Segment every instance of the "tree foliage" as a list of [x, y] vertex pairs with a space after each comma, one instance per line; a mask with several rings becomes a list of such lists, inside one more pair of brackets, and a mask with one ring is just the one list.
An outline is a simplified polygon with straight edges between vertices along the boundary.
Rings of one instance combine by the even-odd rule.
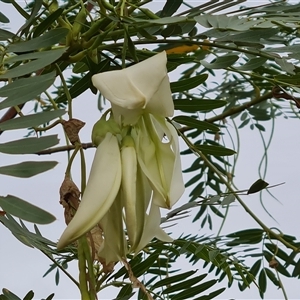
[[[10, 131], [28, 128], [28, 136], [21, 139], [0, 143], [0, 153], [22, 155], [23, 163], [0, 166], [0, 175], [25, 178], [37, 175], [56, 167], [57, 161], [33, 161], [26, 158], [28, 154], [41, 155], [72, 151], [68, 166], [69, 172], [75, 155], [94, 145], [85, 137], [81, 137], [86, 142], [73, 142], [66, 123], [74, 118], [83, 120], [88, 116], [74, 116], [72, 110], [73, 100], [87, 91], [98, 93], [91, 81], [92, 74], [125, 68], [165, 50], [168, 56], [167, 71], [180, 73], [179, 78], [170, 84], [177, 116], [169, 120], [176, 128], [186, 147], [180, 154], [190, 157], [192, 164], [183, 166], [183, 172], [192, 174], [185, 187], [192, 187], [188, 202], [168, 212], [161, 223], [186, 217], [189, 210], [197, 211], [193, 220], [203, 228], [212, 228], [215, 218], [221, 218], [224, 223], [232, 202], [238, 203], [257, 223], [257, 227], [237, 231], [227, 235], [184, 235], [170, 244], [154, 240], [137, 256], [127, 256], [128, 263], [116, 265], [114, 271], [103, 268], [99, 262], [93, 262], [94, 282], [89, 276], [86, 280], [92, 296], [109, 286], [118, 287], [116, 299], [213, 299], [236, 283], [242, 291], [251, 285], [257, 286], [259, 294], [263, 298], [269, 284], [276, 285], [286, 295], [280, 276], [300, 278], [299, 238], [272, 230], [250, 210], [242, 199], [245, 194], [257, 193], [270, 187], [266, 181], [264, 166], [270, 144], [261, 133], [274, 128], [275, 118], [299, 118], [300, 99], [296, 94], [300, 92], [299, 43], [299, 5], [281, 1], [252, 7], [241, 1], [209, 1], [194, 7], [188, 2], [168, 0], [158, 4], [151, 11], [147, 1], [135, 0], [70, 1], [64, 2], [37, 0], [22, 8], [17, 1], [3, 1], [5, 6], [12, 9], [24, 19], [23, 25], [15, 30], [13, 20], [9, 20], [4, 11], [0, 12], [0, 55], [0, 80], [3, 84], [0, 90], [2, 117], [0, 121], [0, 132], [8, 136]], [[67, 265], [80, 257], [79, 248], [72, 245], [59, 252], [55, 243], [42, 236], [36, 224], [32, 233], [22, 221], [43, 224], [53, 222], [54, 216], [31, 204], [29, 199], [21, 199], [13, 195], [0, 196], [0, 222], [24, 245], [41, 250], [51, 261], [51, 267], [45, 274], [56, 272], [55, 279], [58, 285], [62, 272], [80, 288], [79, 283], [66, 270]], [[262, 137], [265, 149], [259, 169], [260, 178], [246, 190], [238, 191], [234, 184], [237, 153], [244, 150], [235, 145], [228, 147], [225, 142], [244, 127], [254, 130]], [[66, 144], [61, 146], [57, 135], [51, 134], [51, 128], [62, 125], [68, 138]], [[189, 263], [189, 271], [181, 270], [176, 263], [181, 256]], [[10, 291], [3, 289], [0, 299], [21, 299]], [[34, 113], [25, 115], [21, 112], [25, 104], [34, 107]], [[105, 105], [105, 99], [99, 94], [98, 105], [100, 112]], [[200, 272], [192, 267], [200, 261], [205, 269]], [[33, 299], [34, 294], [31, 290], [23, 299]], [[205, 278], [210, 272], [214, 279]], [[45, 299], [53, 299], [52, 294]]]

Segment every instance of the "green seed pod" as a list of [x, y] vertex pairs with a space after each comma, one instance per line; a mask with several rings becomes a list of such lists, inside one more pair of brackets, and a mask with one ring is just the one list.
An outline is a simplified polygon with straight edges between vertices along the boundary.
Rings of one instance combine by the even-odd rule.
[[86, 20], [86, 11], [85, 7], [82, 7], [82, 8], [77, 15], [74, 21], [72, 31], [74, 39], [77, 39], [80, 32], [81, 32], [82, 26], [85, 22]]

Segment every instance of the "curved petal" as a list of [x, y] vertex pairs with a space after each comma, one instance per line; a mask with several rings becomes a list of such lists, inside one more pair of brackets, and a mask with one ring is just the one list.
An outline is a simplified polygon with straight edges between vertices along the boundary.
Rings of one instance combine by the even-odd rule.
[[[173, 127], [167, 123], [163, 117], [145, 116], [138, 122], [139, 128], [136, 134], [136, 140], [138, 159], [140, 165], [143, 171], [148, 178], [153, 189], [153, 202], [160, 207], [169, 208], [176, 203], [184, 192], [184, 184], [182, 176], [178, 139], [177, 133]], [[163, 141], [162, 139], [162, 133], [163, 131], [169, 140]]]
[[134, 146], [134, 142], [130, 136], [126, 136], [123, 140], [123, 143], [121, 151], [122, 171], [121, 189], [122, 193], [122, 198], [124, 205], [126, 218], [125, 219], [126, 227], [131, 244], [134, 244], [136, 240], [137, 228], [136, 208], [137, 204], [137, 195], [136, 191], [137, 183], [137, 161], [136, 152]]
[[75, 215], [63, 233], [58, 243], [57, 247], [60, 249], [66, 246], [87, 232], [97, 224], [104, 216], [112, 204], [119, 191], [121, 180], [121, 168], [120, 151], [117, 138], [110, 133], [107, 133], [103, 141], [99, 145], [96, 151], [90, 174], [86, 188], [79, 207]]
[[136, 84], [128, 75], [126, 71], [128, 69], [123, 69], [123, 70], [103, 72], [92, 76], [92, 81], [94, 86], [101, 92], [103, 96], [107, 99], [113, 104], [120, 107], [128, 109], [136, 109], [143, 108], [146, 103], [146, 98], [144, 94], [137, 88]]
[[119, 193], [116, 198], [114, 202], [101, 220], [100, 225], [103, 231], [104, 235], [104, 240], [103, 245], [97, 255], [102, 258], [106, 260], [106, 265], [111, 262], [115, 262], [120, 260], [127, 255], [127, 248], [125, 234], [123, 226], [122, 213], [122, 207], [121, 198]]
[[131, 124], [135, 124], [143, 111], [156, 115], [167, 116], [172, 116], [174, 112], [174, 108], [166, 66], [167, 60], [166, 53], [162, 52], [139, 63], [125, 69], [116, 71], [110, 71], [97, 74], [92, 77], [92, 81], [94, 85], [111, 103], [114, 116], [117, 121], [121, 121], [124, 125]]
[[165, 134], [170, 142], [172, 150], [174, 154], [174, 161], [173, 165], [172, 172], [170, 172], [171, 176], [169, 184], [169, 192], [170, 206], [172, 207], [180, 198], [184, 192], [185, 188], [184, 179], [183, 181], [181, 162], [179, 144], [178, 135], [174, 127], [163, 119], [161, 118], [156, 118]]
[[174, 104], [170, 87], [170, 84], [169, 79], [167, 74], [162, 81], [156, 92], [153, 95], [151, 99], [147, 104], [146, 109], [145, 107], [145, 112], [160, 116], [166, 117], [170, 117], [173, 116], [174, 112]]
[[172, 242], [173, 240], [169, 235], [165, 233], [163, 229], [160, 227], [161, 219], [160, 211], [158, 206], [156, 206], [152, 201], [150, 210], [149, 215], [146, 216], [146, 219], [144, 231], [140, 242], [135, 251], [137, 253], [141, 250], [155, 237], [165, 242]]

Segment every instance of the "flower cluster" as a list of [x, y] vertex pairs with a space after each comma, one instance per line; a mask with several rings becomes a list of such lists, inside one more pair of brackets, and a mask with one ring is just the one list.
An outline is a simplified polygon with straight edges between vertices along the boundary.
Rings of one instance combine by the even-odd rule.
[[[78, 238], [99, 223], [104, 233], [104, 242], [97, 256], [104, 258], [107, 263], [120, 260], [127, 255], [128, 251], [137, 253], [155, 237], [163, 241], [169, 242], [173, 240], [160, 228], [161, 219], [160, 208], [171, 208], [179, 199], [184, 191], [177, 133], [173, 126], [164, 119], [173, 115], [174, 108], [166, 66], [167, 59], [165, 51], [126, 69], [101, 73], [93, 76], [92, 81], [94, 85], [111, 104], [111, 109], [93, 127], [92, 140], [97, 148], [86, 188], [78, 210], [59, 240], [58, 248], [62, 248]], [[125, 229], [128, 237], [129, 247], [126, 240]]]

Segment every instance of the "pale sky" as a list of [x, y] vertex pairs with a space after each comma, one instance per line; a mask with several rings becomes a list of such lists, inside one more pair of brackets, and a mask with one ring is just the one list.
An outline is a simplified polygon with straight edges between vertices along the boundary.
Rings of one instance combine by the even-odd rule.
[[[275, 133], [269, 152], [269, 163], [266, 181], [272, 184], [285, 182], [285, 184], [271, 190], [282, 203], [278, 203], [265, 192], [264, 201], [267, 207], [278, 223], [274, 222], [264, 211], [259, 202], [258, 194], [243, 197], [243, 199], [257, 215], [270, 227], [278, 227], [285, 233], [299, 238], [299, 167], [298, 148], [300, 144], [300, 137], [298, 133], [299, 120], [280, 117], [276, 120]], [[51, 293], [55, 293], [54, 299], [79, 299], [79, 293], [76, 287], [65, 275], [60, 272], [60, 285], [55, 287], [54, 272], [42, 279], [43, 274], [47, 271], [51, 262], [38, 250], [29, 248], [19, 242], [5, 227], [0, 225], [0, 235], [2, 241], [0, 247], [0, 288], [7, 288], [22, 298], [30, 290], [34, 290], [36, 299], [46, 298]], [[60, 162], [53, 170], [28, 179], [17, 178], [0, 175], [1, 189], [1, 195], [12, 194], [30, 202], [52, 213], [58, 219], [54, 223], [39, 227], [43, 235], [53, 241], [57, 241], [65, 227], [63, 216], [63, 210], [59, 203], [59, 188], [63, 179], [66, 165], [66, 152], [47, 156], [39, 157], [27, 155], [23, 157], [0, 154], [0, 165], [6, 165], [28, 160], [56, 160]], [[247, 127], [240, 130], [241, 150], [237, 166], [235, 182], [239, 189], [247, 189], [258, 177], [258, 164], [263, 153], [263, 148], [257, 130], [252, 131]], [[91, 129], [100, 116], [97, 106], [97, 98], [89, 91], [74, 100], [74, 116], [87, 123], [80, 133], [82, 142], [89, 142]], [[248, 228], [260, 228], [236, 202], [231, 209], [222, 233], [224, 234]], [[177, 239], [182, 233], [205, 234], [213, 234], [207, 228], [201, 229], [200, 222], [191, 223], [191, 218], [182, 220], [173, 230], [172, 237]], [[241, 293], [235, 283], [232, 288], [228, 289], [220, 295], [218, 299], [259, 299], [259, 294], [255, 285]], [[299, 281], [295, 279], [288, 279], [280, 275], [286, 289], [289, 299], [300, 299], [300, 288]], [[199, 262], [193, 266], [188, 265], [188, 260], [179, 259], [178, 266], [184, 270], [197, 269], [199, 275], [207, 272], [208, 268], [202, 269], [203, 262]], [[27, 133], [25, 130], [5, 132], [0, 136], [1, 143], [23, 137]], [[14, 23], [10, 25], [13, 30], [21, 25], [9, 9], [10, 5], [0, 2], [0, 11], [7, 15]], [[268, 280], [268, 289], [264, 299], [283, 299], [282, 292], [277, 290]], [[99, 294], [99, 299], [113, 299], [117, 294], [119, 290], [106, 290]], [[94, 154], [94, 149], [85, 150], [88, 170]], [[79, 183], [79, 160], [73, 164], [78, 167], [72, 169], [75, 182]], [[183, 158], [183, 170], [187, 167], [195, 158], [191, 156]], [[176, 207], [188, 202], [189, 188]], [[70, 267], [71, 273], [77, 279], [77, 266], [75, 262]], [[220, 284], [213, 286], [213, 290], [227, 286], [226, 278]], [[62, 131], [55, 129], [48, 134], [58, 133], [62, 143], [64, 143]], [[218, 231], [220, 220], [218, 217], [214, 226], [214, 232]], [[26, 114], [32, 110], [32, 106], [27, 104], [24, 111]], [[161, 7], [162, 1], [155, 1], [154, 5]], [[251, 1], [251, 5], [263, 3], [258, 1]], [[186, 147], [181, 142], [182, 150]], [[189, 214], [194, 215], [197, 209]], [[192, 1], [195, 5], [200, 1]], [[270, 135], [268, 129], [265, 135]], [[232, 128], [229, 120], [228, 127]]]

